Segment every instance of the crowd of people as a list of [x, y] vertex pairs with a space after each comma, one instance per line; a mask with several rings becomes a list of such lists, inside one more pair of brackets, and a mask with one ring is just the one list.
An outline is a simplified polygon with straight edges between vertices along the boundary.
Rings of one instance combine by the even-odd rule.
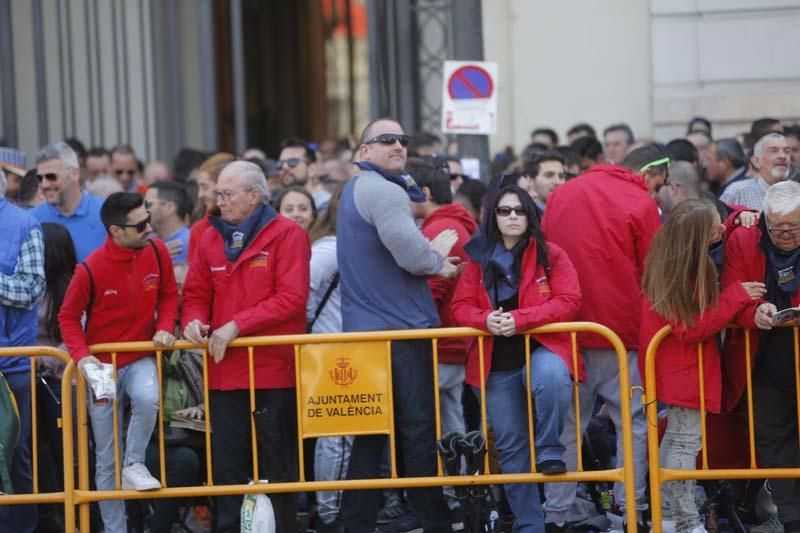
[[[800, 467], [793, 334], [772, 319], [781, 310], [800, 305], [800, 129], [765, 117], [739, 138], [714, 139], [708, 119], [692, 119], [684, 136], [664, 144], [636, 139], [627, 124], [611, 125], [600, 138], [588, 123], [570, 128], [566, 146], [551, 128], [536, 129], [518, 157], [510, 147], [493, 158], [491, 180], [466, 176], [455, 146], [426, 131], [408, 136], [399, 123], [387, 117], [368, 124], [359, 139], [314, 143], [288, 138], [274, 160], [255, 147], [238, 155], [181, 150], [173, 165], [140, 161], [131, 146], [85, 148], [75, 138], [42, 147], [29, 171], [6, 164], [0, 175], [0, 346], [58, 346], [66, 349], [89, 380], [112, 356], [89, 351], [92, 344], [147, 340], [168, 350], [178, 337], [208, 348], [208, 397], [175, 412], [183, 417], [210, 420], [213, 472], [203, 472], [203, 441], [165, 433], [168, 486], [196, 486], [210, 476], [216, 485], [247, 483], [253, 474], [250, 415], [256, 423], [259, 478], [277, 482], [298, 480], [298, 437], [293, 346], [254, 347], [255, 408], [250, 406], [248, 349], [228, 347], [236, 337], [470, 326], [489, 333], [482, 351], [474, 339], [443, 339], [438, 345], [438, 382], [443, 436], [478, 429], [482, 385], [497, 472], [554, 475], [577, 470], [576, 419], [584, 432], [604, 419], [609, 456], [595, 466], [611, 467], [622, 462], [622, 424], [619, 357], [606, 339], [590, 334], [578, 335], [580, 357], [574, 365], [569, 333], [523, 333], [546, 324], [577, 320], [602, 323], [618, 335], [626, 347], [631, 386], [636, 501], [629, 502], [620, 483], [604, 492], [619, 512], [635, 505], [638, 531], [648, 531], [647, 422], [640, 400], [646, 347], [665, 324], [674, 329], [656, 353], [657, 396], [667, 416], [659, 455], [663, 467], [693, 469], [701, 444], [701, 405], [707, 413], [709, 459], [714, 467], [747, 468], [746, 428], [745, 385], [752, 374], [756, 450], [760, 467]], [[120, 456], [115, 458], [113, 402], [89, 389], [87, 406], [92, 434], [93, 484], [99, 490], [114, 490], [119, 468], [122, 489], [149, 490], [161, 488], [156, 426], [161, 390], [153, 351], [117, 354], [116, 373]], [[464, 519], [465, 503], [452, 488], [424, 487], [397, 491], [324, 491], [314, 495], [317, 532], [447, 532]], [[433, 354], [430, 340], [400, 340], [390, 344], [398, 464], [402, 476], [431, 476], [437, 473]], [[586, 491], [576, 483], [510, 484], [500, 488], [500, 526], [522, 532], [590, 530], [574, 521], [574, 506]], [[15, 493], [32, 493], [31, 372], [37, 372], [52, 398], [59, 398], [63, 363], [53, 358], [0, 358], [0, 368], [19, 406], [20, 438], [8, 469]], [[388, 471], [385, 435], [320, 437], [306, 458], [317, 480], [378, 478]], [[754, 533], [800, 533], [800, 479], [771, 479], [765, 485], [777, 510], [751, 529]], [[693, 481], [675, 481], [664, 484], [664, 529], [683, 533], [706, 532]], [[0, 531], [47, 531], [53, 519], [42, 505], [0, 506]], [[296, 532], [298, 512], [311, 507], [308, 495], [270, 494], [277, 532]], [[100, 501], [97, 525], [108, 533], [136, 530], [133, 502]], [[171, 531], [188, 502], [158, 499], [143, 512], [149, 532]], [[211, 497], [211, 529], [239, 532], [242, 496]], [[59, 470], [58, 408], [37, 411], [40, 439], [55, 450], [48, 472]], [[703, 368], [698, 368], [697, 343], [703, 345]], [[745, 367], [746, 338], [754, 365]], [[529, 413], [534, 418], [534, 443], [530, 443]], [[726, 330], [731, 322], [753, 331]]]

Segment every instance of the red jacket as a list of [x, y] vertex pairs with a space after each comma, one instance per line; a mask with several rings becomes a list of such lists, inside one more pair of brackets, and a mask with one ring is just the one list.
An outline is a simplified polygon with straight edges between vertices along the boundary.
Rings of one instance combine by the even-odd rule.
[[[644, 180], [624, 167], [616, 165], [599, 165], [555, 190], [548, 199], [542, 226], [547, 240], [561, 247], [569, 256], [575, 266], [582, 290], [582, 305], [577, 319], [604, 324], [617, 334], [628, 349], [635, 349], [639, 342], [639, 325], [641, 318], [641, 281], [644, 270], [644, 262], [652, 239], [661, 224], [656, 203], [649, 195]], [[597, 335], [581, 335], [581, 346], [593, 348], [609, 348], [609, 343]]]
[[[557, 246], [548, 243], [549, 273], [545, 273], [541, 266], [536, 264], [536, 246], [533, 240], [524, 253], [521, 269], [522, 276], [519, 287], [519, 309], [510, 312], [514, 318], [517, 332], [523, 332], [546, 324], [573, 320], [581, 304], [581, 294], [577, 275], [568, 256]], [[451, 302], [453, 316], [459, 325], [476, 328], [486, 331], [486, 320], [493, 307], [488, 293], [483, 284], [483, 272], [480, 262], [471, 261], [461, 276]], [[572, 346], [570, 333], [532, 335], [532, 338], [562, 358], [573, 376]], [[472, 338], [466, 364], [466, 381], [473, 386], [480, 386], [479, 343]], [[488, 336], [484, 341], [484, 373], [486, 377], [491, 369], [493, 338]], [[584, 378], [583, 361], [578, 352], [579, 380]]]
[[[674, 333], [665, 338], [656, 353], [656, 388], [658, 400], [670, 405], [699, 409], [700, 405], [698, 354], [698, 344], [702, 341], [705, 403], [706, 411], [719, 414], [721, 408], [722, 382], [720, 358], [716, 336], [751, 300], [740, 283], [734, 283], [721, 292], [718, 307], [708, 310], [701, 316], [695, 319], [695, 325], [688, 329], [685, 324], [670, 323]], [[647, 348], [654, 335], [668, 322], [652, 308], [651, 303], [644, 296], [642, 306], [641, 336], [638, 355], [640, 376], [645, 376], [645, 365]]]
[[[154, 245], [138, 249], [124, 248], [107, 238], [104, 244], [85, 259], [92, 278], [82, 264], [77, 267], [67, 290], [58, 317], [61, 330], [65, 343], [75, 362], [90, 354], [88, 345], [100, 343], [151, 340], [157, 330], [173, 332], [177, 320], [178, 300], [177, 288], [169, 252], [161, 240], [153, 240]], [[154, 352], [133, 352], [117, 354], [117, 366], [122, 367]], [[81, 318], [88, 307], [89, 318], [86, 331], [84, 334]], [[97, 354], [98, 359], [107, 363], [111, 362], [110, 354]], [[158, 248], [158, 259], [154, 247]], [[93, 301], [90, 295], [93, 290]]]
[[[464, 248], [478, 227], [474, 219], [462, 205], [453, 203], [440, 207], [425, 219], [422, 225], [422, 233], [430, 240], [446, 229], [454, 229], [458, 235], [458, 239], [450, 255], [459, 257], [465, 265], [470, 260]], [[442, 327], [451, 327], [456, 325], [451, 313], [451, 301], [458, 278], [445, 278], [438, 276], [429, 277], [429, 284], [435, 304], [439, 313]], [[440, 339], [438, 346], [439, 362], [450, 364], [464, 364], [471, 339], [467, 338]]]
[[[739, 227], [731, 233], [725, 245], [724, 266], [721, 278], [724, 287], [738, 282], [765, 281], [766, 258], [760, 247], [761, 231], [758, 226], [749, 228]], [[746, 367], [745, 340], [744, 330], [732, 329], [727, 332], [722, 358], [724, 410], [733, 411], [746, 387], [747, 373], [751, 370]], [[753, 301], [736, 315], [736, 322], [739, 326], [750, 329], [751, 368], [754, 364], [759, 344], [760, 332], [755, 323], [755, 310], [765, 300]], [[800, 293], [795, 293], [791, 298], [792, 307], [800, 305]]]
[[194, 257], [199, 247], [199, 243], [202, 236], [206, 229], [210, 227], [210, 224], [208, 218], [208, 213], [203, 218], [195, 222], [192, 226], [190, 230], [189, 244], [187, 254], [188, 262], [191, 263], [194, 259]]
[[[310, 242], [301, 226], [278, 214], [253, 239], [234, 264], [226, 258], [222, 236], [216, 228], [210, 227], [201, 236], [198, 250], [190, 266], [183, 292], [182, 318], [183, 326], [196, 319], [205, 324], [210, 324], [212, 332], [232, 320], [236, 322], [240, 336], [262, 336], [305, 333], [306, 324], [306, 302], [309, 291]], [[293, 345], [254, 348], [254, 371], [256, 388], [287, 388], [295, 386], [294, 353]], [[224, 359], [218, 365], [209, 357], [208, 364], [209, 389], [217, 390], [249, 389], [248, 352], [246, 348], [227, 349]]]

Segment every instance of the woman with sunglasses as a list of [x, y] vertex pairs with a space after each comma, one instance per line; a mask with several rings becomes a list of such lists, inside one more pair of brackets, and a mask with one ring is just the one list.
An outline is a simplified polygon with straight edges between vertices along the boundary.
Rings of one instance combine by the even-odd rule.
[[[559, 440], [565, 416], [570, 407], [573, 377], [582, 377], [582, 365], [577, 368], [579, 376], [573, 376], [572, 347], [569, 333], [537, 334], [530, 336], [530, 368], [526, 368], [526, 331], [549, 323], [569, 321], [577, 314], [581, 300], [577, 275], [567, 255], [558, 247], [546, 242], [540, 229], [534, 203], [527, 191], [513, 184], [502, 188], [488, 211], [484, 235], [477, 235], [465, 248], [472, 259], [460, 278], [452, 302], [453, 315], [459, 324], [484, 330], [493, 336], [484, 339], [483, 376], [481, 372], [478, 340], [470, 347], [466, 367], [466, 381], [480, 398], [482, 382], [485, 386], [487, 419], [494, 431], [502, 473], [532, 473], [529, 433], [528, 394], [532, 394], [535, 407], [534, 435], [536, 472], [548, 475], [565, 473], [566, 467], [561, 458], [563, 450]], [[516, 518], [515, 532], [544, 531], [544, 520], [538, 488], [534, 483], [505, 485], [508, 503]]]

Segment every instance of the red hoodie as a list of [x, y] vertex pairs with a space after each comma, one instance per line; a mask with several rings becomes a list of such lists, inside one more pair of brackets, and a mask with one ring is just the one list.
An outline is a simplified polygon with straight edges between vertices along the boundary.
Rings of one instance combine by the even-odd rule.
[[[138, 249], [125, 248], [107, 238], [103, 246], [92, 253], [86, 260], [92, 279], [83, 265], [78, 266], [67, 290], [58, 317], [64, 341], [75, 362], [90, 354], [88, 345], [100, 343], [151, 340], [157, 330], [173, 332], [177, 320], [178, 300], [177, 286], [169, 252], [162, 241], [154, 239], [154, 245]], [[141, 358], [152, 354], [152, 352], [133, 352], [117, 354], [117, 366], [122, 367]], [[90, 307], [87, 329], [84, 333], [80, 317]], [[110, 354], [97, 354], [98, 359], [107, 363], [111, 362]], [[93, 284], [93, 302], [90, 295]]]
[[[638, 348], [641, 313], [641, 284], [645, 259], [652, 239], [661, 224], [656, 203], [649, 195], [647, 187], [642, 177], [619, 165], [597, 165], [587, 172], [557, 188], [548, 199], [542, 225], [547, 240], [560, 246], [569, 256], [578, 274], [583, 301], [577, 320], [599, 323], [608, 327], [618, 335], [628, 349], [634, 350]], [[581, 347], [586, 348], [609, 348], [608, 342], [595, 334], [581, 335]]]
[[[469, 261], [469, 257], [464, 248], [478, 227], [474, 219], [462, 205], [453, 203], [441, 206], [424, 220], [421, 230], [425, 237], [430, 240], [446, 229], [454, 229], [458, 235], [458, 239], [450, 255], [459, 257], [464, 265]], [[435, 276], [428, 279], [433, 298], [440, 316], [442, 327], [455, 327], [456, 323], [452, 316], [450, 306], [452, 297], [459, 277], [447, 278]], [[439, 363], [464, 364], [471, 339], [467, 338], [442, 339], [438, 344]]]

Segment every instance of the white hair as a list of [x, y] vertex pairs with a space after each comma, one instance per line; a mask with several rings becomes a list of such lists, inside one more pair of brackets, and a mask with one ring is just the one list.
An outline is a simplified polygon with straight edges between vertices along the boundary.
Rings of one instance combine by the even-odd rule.
[[36, 165], [49, 161], [59, 159], [65, 169], [78, 169], [80, 168], [77, 156], [72, 148], [66, 142], [58, 142], [46, 146], [39, 151], [35, 156], [34, 160]]
[[763, 205], [765, 213], [783, 216], [789, 215], [800, 208], [800, 183], [792, 181], [783, 181], [772, 186], [768, 189], [764, 199]]
[[103, 200], [112, 194], [118, 192], [124, 192], [122, 186], [119, 181], [111, 177], [103, 176], [96, 179], [86, 184], [87, 190], [93, 195]]
[[224, 167], [223, 172], [235, 172], [241, 180], [244, 187], [250, 190], [256, 190], [260, 192], [263, 200], [266, 200], [269, 196], [269, 191], [264, 173], [258, 165], [254, 163], [246, 161], [234, 161]]
[[784, 139], [784, 135], [778, 132], [771, 132], [761, 137], [756, 143], [753, 150], [753, 156], [759, 156], [763, 155], [764, 145], [767, 139]]
[[7, 179], [5, 173], [1, 167], [0, 168], [0, 198], [4, 197], [5, 195], [6, 190], [7, 186]]

